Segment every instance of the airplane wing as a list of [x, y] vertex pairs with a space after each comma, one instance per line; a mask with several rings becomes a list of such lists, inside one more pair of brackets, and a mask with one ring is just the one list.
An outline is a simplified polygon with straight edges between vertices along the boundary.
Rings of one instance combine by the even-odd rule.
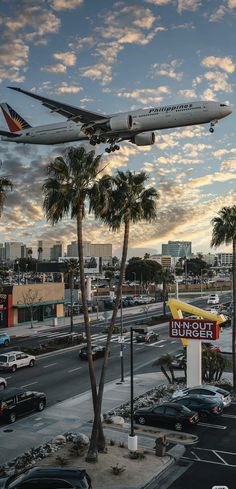
[[18, 92], [22, 93], [42, 102], [42, 106], [43, 105], [51, 110], [51, 112], [55, 112], [60, 114], [68, 119], [71, 119], [76, 122], [81, 122], [82, 124], [86, 124], [94, 122], [104, 121], [110, 118], [109, 116], [102, 114], [85, 110], [77, 107], [50, 99], [33, 93], [29, 92], [17, 87], [7, 87]]
[[2, 136], [11, 138], [15, 138], [20, 136], [20, 134], [18, 134], [15, 132], [10, 132], [3, 130], [0, 129], [0, 136]]

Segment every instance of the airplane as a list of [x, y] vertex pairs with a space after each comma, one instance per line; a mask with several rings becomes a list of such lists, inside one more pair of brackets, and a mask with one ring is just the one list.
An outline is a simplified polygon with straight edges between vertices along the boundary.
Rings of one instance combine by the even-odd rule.
[[61, 122], [33, 127], [6, 103], [0, 105], [10, 131], [0, 130], [1, 140], [11, 142], [44, 145], [49, 145], [88, 140], [92, 146], [102, 143], [110, 145], [104, 150], [109, 153], [120, 149], [119, 142], [128, 141], [138, 146], [154, 145], [155, 141], [155, 131], [165, 129], [210, 123], [209, 131], [213, 134], [215, 124], [221, 119], [232, 113], [231, 105], [213, 101], [204, 101], [167, 105], [108, 115], [90, 111], [32, 93], [17, 87], [7, 87], [13, 90], [19, 92], [38, 100], [53, 113], [57, 113], [66, 118], [66, 122]]

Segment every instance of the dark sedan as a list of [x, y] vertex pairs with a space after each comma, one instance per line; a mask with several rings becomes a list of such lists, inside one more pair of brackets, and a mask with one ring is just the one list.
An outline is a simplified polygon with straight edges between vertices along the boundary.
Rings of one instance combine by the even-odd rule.
[[156, 405], [149, 408], [141, 408], [136, 411], [134, 415], [135, 421], [140, 424], [156, 425], [160, 426], [167, 425], [173, 426], [175, 430], [180, 431], [185, 427], [189, 426], [193, 426], [199, 422], [199, 418], [198, 413], [187, 408], [181, 404], [173, 403], [163, 403], [165, 404]]
[[198, 395], [191, 395], [184, 397], [179, 397], [175, 398], [175, 402], [184, 406], [191, 410], [198, 412], [200, 420], [203, 421], [221, 414], [224, 407], [223, 403], [221, 399], [213, 399], [210, 397]]
[[[93, 345], [92, 348], [92, 356], [93, 360], [104, 357], [105, 353], [105, 346], [95, 345]], [[79, 357], [83, 360], [88, 360], [88, 350], [87, 345], [80, 350]]]
[[150, 331], [148, 332], [141, 332], [136, 335], [136, 341], [138, 342], [142, 342], [149, 343], [157, 341], [159, 334], [154, 332], [155, 331]]
[[61, 488], [82, 489], [92, 489], [91, 480], [86, 471], [75, 468], [44, 467], [34, 467], [24, 472], [20, 475], [13, 475], [9, 477], [0, 479], [0, 488], [4, 489], [8, 488], [15, 489], [27, 488], [42, 489], [42, 488], [49, 489]]

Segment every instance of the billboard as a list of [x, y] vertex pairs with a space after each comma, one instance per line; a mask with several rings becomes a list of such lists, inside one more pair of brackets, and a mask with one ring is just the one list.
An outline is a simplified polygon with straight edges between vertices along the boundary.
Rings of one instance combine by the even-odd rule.
[[[85, 275], [92, 275], [99, 274], [101, 269], [101, 264], [100, 266], [101, 259], [98, 257], [84, 257], [84, 271]], [[78, 261], [78, 257], [59, 257], [59, 263], [62, 263], [67, 261], [71, 259], [76, 260]]]
[[219, 326], [217, 322], [206, 319], [192, 319], [185, 318], [181, 319], [175, 319], [171, 320], [169, 325], [170, 329], [169, 331], [170, 337], [175, 338], [187, 339], [210, 340], [215, 340], [219, 338]]

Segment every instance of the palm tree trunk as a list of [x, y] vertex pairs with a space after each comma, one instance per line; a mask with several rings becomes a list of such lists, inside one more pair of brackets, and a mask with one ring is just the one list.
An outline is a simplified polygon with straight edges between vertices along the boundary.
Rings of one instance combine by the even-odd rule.
[[233, 314], [232, 335], [232, 353], [233, 375], [233, 387], [235, 392], [236, 390], [236, 239], [233, 239], [233, 264], [232, 275], [233, 281], [232, 279], [233, 295], [233, 310], [232, 314]]
[[[81, 203], [78, 210], [77, 219], [77, 230], [78, 252], [79, 259], [80, 279], [80, 284], [82, 300], [84, 318], [85, 330], [87, 340], [88, 356], [88, 360], [90, 380], [91, 385], [94, 415], [95, 417], [97, 410], [97, 389], [95, 372], [92, 355], [92, 342], [91, 335], [87, 302], [86, 293], [85, 280], [84, 267], [83, 244], [82, 222], [83, 220], [83, 203]], [[101, 421], [101, 416], [98, 421], [98, 428], [99, 438], [101, 445], [105, 445], [105, 438], [103, 432]], [[96, 440], [96, 444], [94, 447], [93, 453], [90, 453], [90, 461], [97, 462], [97, 438]]]
[[165, 319], [166, 315], [166, 283], [167, 282], [163, 281], [163, 316]]
[[73, 330], [73, 312], [74, 294], [74, 279], [73, 272], [70, 272], [69, 277], [70, 275], [70, 301], [71, 305], [70, 314], [70, 331], [72, 334]]
[[109, 355], [110, 343], [117, 315], [121, 297], [122, 291], [122, 287], [123, 279], [125, 272], [126, 263], [127, 257], [129, 236], [130, 222], [130, 218], [127, 214], [125, 221], [125, 226], [123, 242], [122, 257], [121, 264], [119, 281], [116, 295], [116, 299], [110, 324], [108, 331], [106, 342], [106, 348], [100, 379], [99, 385], [97, 405], [94, 419], [90, 443], [88, 451], [87, 460], [91, 459], [90, 458], [90, 453], [93, 454], [97, 442], [99, 421], [101, 418], [101, 412], [106, 370], [107, 368]]

